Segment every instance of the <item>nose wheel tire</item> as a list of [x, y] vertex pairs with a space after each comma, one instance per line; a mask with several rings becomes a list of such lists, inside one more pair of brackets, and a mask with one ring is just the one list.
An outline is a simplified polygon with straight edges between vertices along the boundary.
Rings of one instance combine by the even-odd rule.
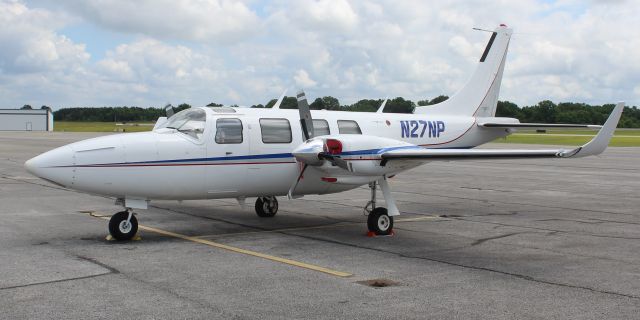
[[382, 207], [377, 207], [369, 213], [367, 223], [369, 231], [373, 232], [377, 235], [388, 235], [392, 233], [393, 227], [393, 217], [388, 215], [386, 208]]
[[136, 217], [132, 214], [128, 222], [127, 220], [129, 217], [129, 211], [123, 211], [115, 214], [110, 218], [109, 223], [109, 231], [112, 237], [117, 240], [122, 241], [131, 240], [136, 234], [138, 230], [138, 223]]
[[255, 211], [259, 217], [271, 217], [275, 216], [278, 210], [278, 202], [275, 197], [271, 196], [272, 197], [261, 197], [257, 198], [255, 205]]

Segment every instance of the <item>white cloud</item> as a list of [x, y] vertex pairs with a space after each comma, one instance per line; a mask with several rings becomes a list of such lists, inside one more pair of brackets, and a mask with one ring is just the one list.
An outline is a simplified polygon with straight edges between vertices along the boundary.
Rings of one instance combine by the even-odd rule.
[[[291, 85], [307, 88], [309, 97], [334, 95], [347, 104], [360, 99], [402, 96], [415, 100], [455, 93], [470, 77], [489, 37], [488, 33], [472, 31], [472, 27], [492, 28], [503, 21], [514, 27], [500, 98], [526, 106], [544, 99], [598, 103], [623, 100], [640, 105], [640, 65], [639, 6], [632, 2], [596, 2], [524, 0], [515, 2], [503, 0], [430, 2], [420, 1], [276, 0], [272, 2], [215, 0], [211, 1], [163, 0], [152, 1], [76, 0], [48, 4], [46, 8], [26, 2], [0, 0], [0, 89], [2, 105], [51, 104], [63, 106], [116, 104], [123, 105], [159, 106], [167, 102], [201, 104], [212, 102], [247, 105], [265, 103]], [[65, 31], [92, 23], [99, 29], [129, 35], [128, 40], [96, 54]]]
[[82, 44], [75, 44], [63, 35], [57, 34], [51, 29], [61, 27], [64, 23], [66, 18], [64, 14], [56, 15], [49, 11], [36, 9], [32, 10], [27, 7], [23, 3], [10, 1], [11, 2], [0, 2], [0, 42], [3, 46], [0, 50], [0, 71], [5, 74], [36, 72], [54, 69], [59, 70], [72, 68], [87, 61], [89, 57]]
[[302, 88], [307, 88], [315, 86], [317, 82], [310, 78], [309, 74], [303, 69], [301, 69], [296, 72], [294, 79], [296, 83], [296, 85]]
[[102, 25], [107, 28], [127, 33], [141, 34], [161, 39], [172, 39], [211, 42], [236, 42], [260, 31], [261, 27], [260, 21], [254, 12], [242, 2], [227, 0], [195, 1], [183, 0], [142, 0], [138, 1], [116, 0], [70, 0], [63, 3], [68, 9], [81, 15], [85, 20]]
[[[358, 25], [358, 16], [347, 1], [343, 0], [304, 0], [291, 2], [293, 6], [293, 13], [294, 19], [300, 25], [312, 30], [315, 32], [319, 30], [323, 31], [342, 32], [347, 32], [352, 30]], [[287, 8], [282, 9], [287, 11]]]

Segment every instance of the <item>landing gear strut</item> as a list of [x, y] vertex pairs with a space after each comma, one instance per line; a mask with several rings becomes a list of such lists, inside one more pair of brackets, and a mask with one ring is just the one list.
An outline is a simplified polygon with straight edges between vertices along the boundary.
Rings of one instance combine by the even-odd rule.
[[112, 237], [119, 241], [123, 241], [130, 240], [136, 235], [138, 228], [138, 222], [131, 209], [127, 209], [126, 211], [122, 211], [115, 214], [110, 218], [109, 223], [109, 231]]
[[383, 207], [376, 207], [376, 198], [377, 182], [374, 181], [369, 184], [371, 191], [371, 200], [367, 204], [364, 209], [368, 216], [367, 222], [368, 230], [376, 235], [390, 235], [393, 231], [393, 217], [388, 215], [388, 210]]
[[268, 196], [266, 197], [258, 197], [255, 204], [255, 211], [259, 217], [271, 217], [275, 216], [278, 210], [278, 202], [275, 196]]

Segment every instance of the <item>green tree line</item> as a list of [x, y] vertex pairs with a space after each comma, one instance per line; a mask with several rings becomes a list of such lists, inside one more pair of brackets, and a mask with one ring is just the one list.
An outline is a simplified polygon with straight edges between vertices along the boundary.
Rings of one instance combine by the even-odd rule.
[[[521, 122], [550, 123], [562, 123], [603, 124], [609, 114], [613, 108], [615, 104], [594, 105], [566, 102], [556, 104], [548, 100], [544, 100], [535, 105], [520, 107], [511, 101], [498, 101], [496, 116], [517, 118]], [[60, 109], [54, 112], [54, 118], [58, 121], [88, 121], [111, 122], [132, 122], [155, 121], [158, 117], [165, 116], [165, 107], [172, 107], [175, 112], [192, 107], [188, 104], [184, 103], [175, 107], [168, 105], [163, 108], [145, 108], [124, 106], [95, 108], [89, 107]], [[332, 110], [362, 112], [375, 112], [381, 105], [384, 99], [364, 99], [349, 105], [342, 105], [337, 98], [329, 96], [314, 99], [310, 104], [310, 108], [314, 110]], [[420, 100], [416, 102], [399, 97], [388, 100], [384, 109], [384, 113], [412, 113], [417, 106], [425, 106], [435, 104], [447, 100], [447, 96], [441, 96], [430, 99]], [[619, 126], [625, 128], [640, 128], [640, 109], [635, 106], [625, 108]], [[285, 109], [297, 109], [297, 101], [295, 97], [285, 97], [280, 108]], [[273, 99], [264, 104], [251, 105], [252, 108], [272, 108], [278, 99]], [[222, 104], [212, 102], [207, 106], [222, 106]]]

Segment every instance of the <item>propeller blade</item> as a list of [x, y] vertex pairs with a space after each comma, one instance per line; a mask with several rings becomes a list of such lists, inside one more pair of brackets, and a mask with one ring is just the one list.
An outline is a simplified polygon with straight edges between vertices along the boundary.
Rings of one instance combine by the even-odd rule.
[[325, 159], [331, 162], [331, 164], [339, 167], [345, 170], [350, 171], [349, 168], [348, 163], [343, 159], [341, 157], [329, 154], [323, 152], [318, 155], [319, 158], [324, 159]]
[[173, 116], [174, 112], [173, 106], [171, 104], [167, 104], [164, 108], [167, 119]]
[[348, 164], [345, 160], [340, 157], [334, 157], [334, 159], [331, 163], [345, 170], [350, 171], [349, 168]]
[[302, 90], [297, 94], [298, 110], [299, 108], [300, 119], [302, 130], [306, 140], [308, 140], [314, 137], [314, 128], [309, 106], [304, 92]]
[[293, 194], [299, 183], [299, 182], [302, 178], [304, 173], [308, 166], [308, 164], [305, 164], [300, 172], [300, 173], [295, 181], [290, 188], [288, 193], [288, 197], [289, 199], [293, 199], [294, 198]]

